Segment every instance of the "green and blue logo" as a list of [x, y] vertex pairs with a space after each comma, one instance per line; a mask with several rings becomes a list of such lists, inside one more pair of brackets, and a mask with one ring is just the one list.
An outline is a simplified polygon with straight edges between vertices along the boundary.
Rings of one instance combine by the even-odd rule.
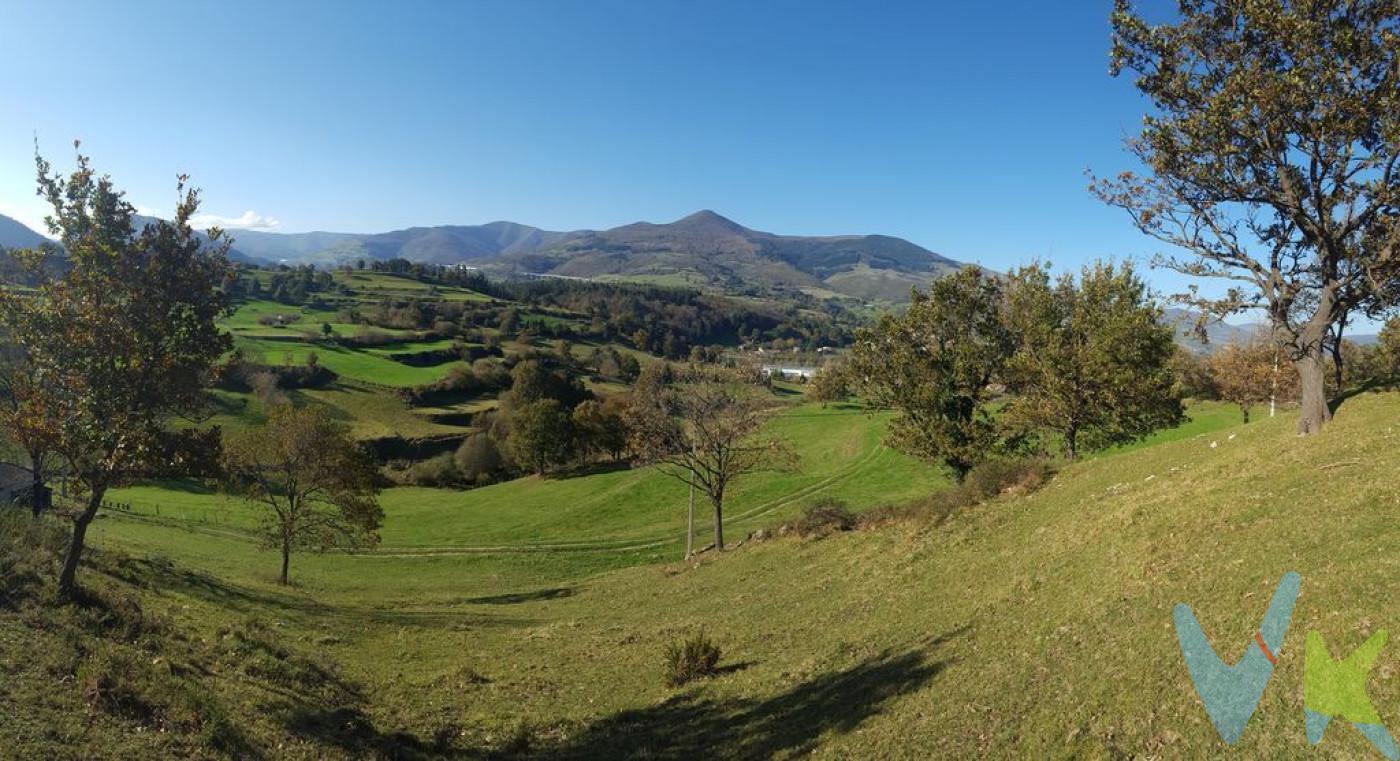
[[[1228, 667], [1212, 648], [1189, 605], [1178, 603], [1174, 609], [1175, 630], [1191, 679], [1211, 721], [1226, 744], [1237, 743], [1257, 707], [1277, 665], [1302, 581], [1295, 571], [1283, 575], [1250, 647], [1237, 663]], [[1388, 637], [1386, 631], [1378, 631], [1343, 661], [1334, 661], [1318, 631], [1308, 631], [1304, 651], [1304, 723], [1308, 742], [1317, 745], [1334, 717], [1351, 722], [1387, 760], [1400, 761], [1400, 751], [1375, 710], [1365, 690], [1366, 679]]]

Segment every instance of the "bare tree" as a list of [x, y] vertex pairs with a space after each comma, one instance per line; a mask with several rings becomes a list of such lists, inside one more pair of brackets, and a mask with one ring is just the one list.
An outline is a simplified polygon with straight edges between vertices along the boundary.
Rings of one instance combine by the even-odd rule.
[[797, 458], [785, 440], [758, 435], [761, 429], [774, 410], [755, 390], [733, 383], [706, 381], [679, 387], [659, 387], [646, 391], [633, 407], [631, 440], [642, 464], [654, 465], [658, 470], [699, 490], [709, 499], [714, 513], [715, 548], [723, 550], [723, 504], [727, 491], [736, 479], [753, 472], [793, 468]]

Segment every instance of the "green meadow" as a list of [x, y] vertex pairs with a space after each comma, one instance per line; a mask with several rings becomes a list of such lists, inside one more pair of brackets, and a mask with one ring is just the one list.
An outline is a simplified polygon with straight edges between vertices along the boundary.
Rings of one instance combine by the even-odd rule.
[[[1228, 661], [1245, 647], [1277, 579], [1288, 569], [1302, 573], [1303, 591], [1275, 680], [1237, 751], [1242, 757], [1302, 756], [1301, 633], [1315, 627], [1343, 653], [1400, 616], [1400, 607], [1383, 594], [1400, 542], [1389, 475], [1400, 468], [1393, 427], [1400, 394], [1365, 394], [1346, 402], [1325, 435], [1299, 440], [1290, 413], [1242, 426], [1224, 405], [1193, 406], [1193, 423], [1153, 442], [1069, 464], [1037, 493], [1000, 498], [937, 523], [912, 519], [821, 539], [772, 538], [678, 562], [685, 492], [650, 472], [625, 470], [557, 479], [530, 478], [463, 493], [407, 488], [385, 493], [384, 545], [372, 553], [297, 555], [290, 590], [275, 586], [275, 557], [244, 534], [257, 517], [247, 506], [187, 483], [123, 490], [138, 514], [109, 513], [93, 530], [104, 559], [94, 582], [140, 589], [142, 603], [199, 639], [238, 626], [268, 627], [288, 649], [330, 657], [356, 691], [357, 730], [336, 753], [371, 756], [391, 738], [452, 736], [423, 757], [671, 758], [792, 756], [921, 758], [943, 754], [1004, 758], [1137, 755], [1208, 758], [1220, 747], [1175, 650], [1170, 606], [1188, 600]], [[731, 503], [731, 536], [793, 516], [804, 499], [830, 494], [862, 510], [940, 489], [938, 475], [877, 445], [884, 420], [835, 406], [797, 405], [773, 425], [800, 445], [805, 470], [820, 462], [827, 479], [796, 473], [755, 477]], [[666, 641], [703, 628], [724, 648], [721, 676], [676, 691], [660, 683], [660, 652]], [[249, 721], [249, 732], [292, 757], [323, 757], [325, 750], [275, 710]], [[176, 734], [131, 735], [101, 721], [85, 732], [109, 748], [169, 754], [193, 746]], [[210, 677], [227, 699], [251, 712], [278, 703], [242, 675], [218, 672]], [[1388, 652], [1369, 688], [1382, 716], [1394, 722], [1400, 697]], [[1368, 751], [1359, 733], [1331, 730], [1315, 758], [1360, 758]], [[21, 748], [41, 734], [79, 737], [76, 717], [49, 728], [9, 725], [3, 732]], [[33, 686], [35, 666], [7, 663], [16, 684]], [[26, 636], [0, 617], [0, 636]]]

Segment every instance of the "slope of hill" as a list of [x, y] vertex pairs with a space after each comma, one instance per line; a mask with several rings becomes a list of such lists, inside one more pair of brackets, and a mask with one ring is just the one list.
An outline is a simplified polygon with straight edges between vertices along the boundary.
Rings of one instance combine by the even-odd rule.
[[[83, 748], [90, 757], [179, 750], [237, 756], [179, 724], [150, 723], [145, 708], [106, 673], [118, 662], [138, 676], [207, 682], [226, 711], [235, 711], [243, 741], [291, 757], [763, 758], [808, 755], [837, 758], [1278, 757], [1361, 758], [1371, 752], [1362, 736], [1340, 722], [1310, 751], [1303, 730], [1302, 639], [1316, 629], [1339, 658], [1400, 618], [1400, 601], [1388, 594], [1400, 545], [1392, 484], [1400, 463], [1392, 422], [1400, 415], [1400, 394], [1363, 394], [1343, 404], [1331, 429], [1299, 440], [1287, 416], [1077, 463], [1033, 495], [1002, 498], [935, 526], [909, 522], [812, 541], [776, 538], [686, 565], [645, 566], [588, 577], [597, 561], [585, 561], [573, 578], [534, 576], [542, 562], [567, 575], [568, 554], [528, 553], [517, 558], [445, 554], [306, 557], [296, 589], [275, 587], [250, 545], [213, 527], [126, 532], [110, 521], [98, 532], [106, 578], [93, 570], [92, 583], [139, 596], [152, 621], [185, 634], [168, 650], [145, 644], [144, 658], [112, 661], [120, 640], [75, 657], [87, 683], [62, 681], [70, 639], [57, 648], [34, 609], [0, 619], [6, 675], [0, 689], [19, 710], [0, 726], [0, 740], [17, 749]], [[1193, 690], [1172, 629], [1172, 606], [1187, 601], [1227, 663], [1245, 652], [1278, 580], [1287, 570], [1301, 573], [1303, 590], [1264, 700], [1237, 747], [1222, 744]], [[725, 649], [720, 676], [682, 689], [666, 689], [659, 674], [662, 646], [702, 627]], [[1386, 725], [1397, 725], [1400, 690], [1392, 648], [1384, 651], [1366, 686]], [[308, 690], [291, 667], [313, 650], [339, 689]], [[259, 644], [237, 661], [241, 641], [259, 631]], [[270, 690], [263, 675], [286, 679], [289, 690]]]
[[748, 285], [774, 286], [831, 291], [861, 298], [896, 301], [906, 299], [911, 284], [924, 284], [960, 265], [902, 239], [877, 235], [816, 237], [781, 235], [751, 230], [706, 209], [668, 224], [637, 223], [605, 231], [574, 233], [555, 245], [526, 256], [505, 259], [504, 266], [581, 277], [638, 277], [664, 278], [689, 275], [701, 282], [736, 289]]
[[31, 248], [49, 240], [16, 220], [4, 215], [0, 215], [0, 248]]
[[666, 283], [706, 284], [731, 290], [797, 288], [820, 294], [838, 293], [865, 300], [906, 300], [910, 286], [923, 284], [961, 265], [902, 239], [879, 235], [815, 237], [779, 235], [751, 230], [710, 211], [701, 211], [666, 225], [641, 222], [607, 230], [557, 232], [509, 222], [495, 222], [483, 225], [420, 227], [375, 234], [317, 232], [294, 234], [234, 230], [235, 249], [248, 257], [275, 262], [333, 265], [356, 261], [398, 258], [433, 264], [468, 264], [502, 274], [548, 274], [589, 278], [632, 279]]
[[[842, 295], [866, 301], [906, 301], [911, 287], [924, 285], [960, 264], [902, 239], [883, 235], [808, 236], [780, 235], [752, 230], [710, 211], [702, 211], [665, 225], [641, 222], [601, 231], [557, 232], [500, 220], [485, 225], [417, 227], [375, 234], [316, 232], [290, 234], [244, 230], [228, 230], [233, 242], [230, 258], [238, 262], [334, 265], [396, 258], [441, 265], [467, 264], [502, 275], [539, 274], [709, 286], [733, 292], [758, 292], [776, 289], [800, 289], [819, 296]], [[0, 248], [30, 247], [46, 239], [8, 217], [0, 216]], [[138, 226], [153, 219], [137, 216]]]

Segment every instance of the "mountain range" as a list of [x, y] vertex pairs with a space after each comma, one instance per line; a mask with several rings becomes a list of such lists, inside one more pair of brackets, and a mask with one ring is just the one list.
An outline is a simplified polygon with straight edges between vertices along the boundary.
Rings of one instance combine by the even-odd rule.
[[707, 209], [666, 224], [640, 222], [605, 230], [552, 231], [502, 220], [482, 225], [417, 227], [376, 234], [318, 232], [290, 234], [234, 230], [235, 249], [251, 259], [294, 264], [338, 265], [361, 260], [407, 259], [414, 262], [469, 266], [503, 275], [527, 273], [613, 280], [632, 280], [717, 287], [729, 290], [792, 288], [819, 294], [839, 294], [869, 301], [903, 301], [913, 285], [923, 285], [961, 264], [902, 239], [880, 235], [808, 236], [782, 235], [752, 230]]
[[0, 214], [0, 248], [31, 248], [49, 240], [16, 220]]
[[[482, 225], [417, 227], [374, 234], [315, 232], [289, 234], [246, 230], [229, 230], [234, 240], [232, 258], [240, 261], [328, 266], [400, 258], [419, 263], [469, 266], [500, 275], [532, 274], [715, 287], [734, 292], [797, 289], [817, 295], [842, 295], [866, 301], [906, 301], [910, 290], [960, 267], [959, 263], [900, 238], [881, 235], [806, 236], [781, 235], [750, 229], [707, 209], [666, 224], [640, 222], [605, 230], [552, 231], [502, 220]], [[43, 239], [15, 221], [0, 216], [0, 247], [32, 246]]]
[[[640, 222], [606, 230], [551, 231], [501, 220], [483, 225], [416, 227], [376, 234], [319, 232], [289, 234], [233, 229], [233, 260], [256, 263], [314, 264], [324, 266], [399, 258], [422, 263], [469, 266], [501, 275], [540, 274], [610, 280], [641, 280], [664, 283], [716, 286], [731, 291], [794, 288], [817, 294], [839, 294], [867, 301], [904, 302], [912, 285], [922, 285], [963, 265], [902, 239], [880, 235], [812, 236], [778, 235], [749, 229], [707, 209], [667, 224]], [[1218, 346], [1247, 342], [1261, 329], [1260, 325], [1213, 322], [1207, 326], [1208, 341], [1203, 345], [1191, 330], [1196, 316], [1185, 309], [1165, 309], [1164, 321], [1175, 326], [1180, 344], [1205, 353]], [[16, 220], [0, 214], [0, 248], [29, 248], [48, 240]], [[1360, 334], [1347, 337], [1359, 344], [1375, 343], [1375, 335]], [[154, 220], [139, 216], [138, 225]]]

